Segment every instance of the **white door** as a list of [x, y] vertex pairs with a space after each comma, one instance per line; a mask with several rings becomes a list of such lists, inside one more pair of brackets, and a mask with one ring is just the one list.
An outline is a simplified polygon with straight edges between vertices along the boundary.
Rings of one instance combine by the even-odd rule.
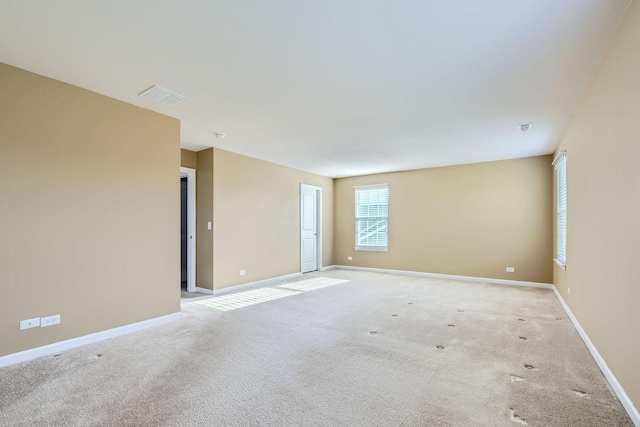
[[316, 187], [301, 184], [301, 272], [303, 273], [318, 270], [318, 203], [318, 188]]

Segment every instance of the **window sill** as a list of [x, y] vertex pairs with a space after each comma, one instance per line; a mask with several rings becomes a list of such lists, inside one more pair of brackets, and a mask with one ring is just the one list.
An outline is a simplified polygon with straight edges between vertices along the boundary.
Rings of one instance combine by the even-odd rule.
[[388, 252], [388, 247], [367, 247], [357, 246], [353, 248], [357, 251], [365, 251], [384, 252]]
[[566, 263], [561, 263], [559, 260], [555, 259], [554, 260], [554, 261], [558, 266], [564, 270], [566, 270]]

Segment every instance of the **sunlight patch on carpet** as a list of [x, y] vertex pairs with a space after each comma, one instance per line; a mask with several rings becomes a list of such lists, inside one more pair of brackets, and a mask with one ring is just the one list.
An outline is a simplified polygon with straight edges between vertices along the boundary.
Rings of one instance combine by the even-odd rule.
[[331, 278], [319, 277], [318, 278], [314, 278], [281, 285], [278, 287], [282, 288], [291, 289], [301, 291], [310, 291], [327, 287], [347, 282], [350, 280], [335, 279]]
[[299, 294], [299, 292], [289, 290], [269, 288], [263, 288], [252, 290], [193, 302], [192, 304], [200, 305], [217, 309], [223, 311], [228, 311], [269, 301], [281, 298]]

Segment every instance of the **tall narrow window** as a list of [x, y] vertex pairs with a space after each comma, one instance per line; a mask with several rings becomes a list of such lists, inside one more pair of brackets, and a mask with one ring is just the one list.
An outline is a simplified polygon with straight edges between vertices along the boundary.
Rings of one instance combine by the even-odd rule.
[[355, 227], [356, 231], [355, 242], [355, 250], [384, 251], [388, 251], [388, 205], [389, 199], [388, 184], [362, 187], [355, 187]]
[[566, 154], [562, 151], [554, 163], [556, 175], [556, 258], [556, 262], [562, 266], [566, 266], [567, 247], [567, 181], [566, 158]]

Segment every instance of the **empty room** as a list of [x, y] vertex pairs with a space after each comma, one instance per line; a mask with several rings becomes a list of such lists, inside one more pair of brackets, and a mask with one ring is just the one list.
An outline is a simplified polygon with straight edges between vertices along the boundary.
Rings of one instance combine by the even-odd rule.
[[281, 1], [48, 1], [0, 0], [0, 426], [640, 426], [640, 262], [640, 142], [640, 3], [631, 0]]

